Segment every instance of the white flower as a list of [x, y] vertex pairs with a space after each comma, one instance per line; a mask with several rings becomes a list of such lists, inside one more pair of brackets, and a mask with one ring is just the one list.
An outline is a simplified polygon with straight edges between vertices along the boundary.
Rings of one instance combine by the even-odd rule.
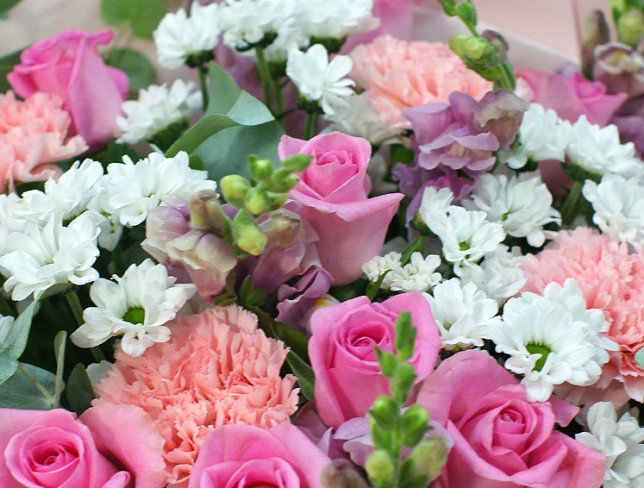
[[8, 194], [0, 194], [0, 256], [6, 253], [6, 248], [8, 244], [8, 236], [14, 232], [19, 232], [23, 230], [26, 222], [16, 216], [16, 207], [20, 199], [19, 195], [12, 193]]
[[115, 216], [123, 226], [135, 226], [143, 222], [147, 217], [149, 210], [162, 204], [165, 198], [171, 195], [176, 195], [188, 200], [194, 193], [203, 190], [216, 190], [216, 182], [207, 179], [207, 172], [194, 170], [189, 167], [189, 159], [188, 154], [182, 151], [172, 158], [165, 158], [161, 153], [152, 153], [146, 158], [135, 164], [126, 155], [123, 159], [123, 164], [117, 163], [110, 164], [107, 169], [107, 178], [106, 191], [102, 199], [102, 205], [105, 211]]
[[435, 220], [443, 220], [446, 218], [448, 210], [452, 204], [454, 197], [452, 191], [448, 188], [437, 188], [430, 186], [424, 189], [422, 197], [421, 204], [418, 211], [425, 224], [429, 226], [429, 223]]
[[300, 95], [311, 101], [319, 101], [322, 108], [326, 114], [334, 114], [334, 106], [345, 103], [344, 98], [354, 93], [351, 88], [355, 83], [346, 77], [352, 69], [352, 59], [348, 56], [336, 55], [330, 62], [326, 48], [320, 44], [316, 44], [305, 52], [295, 49], [290, 52], [287, 63], [286, 73], [297, 87]]
[[213, 51], [217, 44], [220, 31], [219, 19], [220, 11], [216, 3], [203, 6], [197, 1], [192, 3], [191, 11], [189, 18], [185, 9], [180, 9], [175, 13], [167, 13], [159, 24], [153, 35], [156, 46], [159, 62], [164, 68], [173, 69], [180, 67], [187, 59], [191, 54], [197, 54], [203, 51]]
[[565, 383], [580, 386], [593, 385], [600, 377], [603, 365], [609, 361], [607, 350], [617, 350], [617, 345], [602, 334], [608, 329], [608, 324], [601, 309], [586, 309], [586, 303], [581, 291], [573, 279], [567, 279], [563, 287], [554, 281], [547, 285], [542, 296], [527, 292], [516, 298], [511, 299], [504, 305], [503, 322], [490, 328], [491, 337], [496, 345], [496, 351], [510, 356], [504, 366], [512, 372], [524, 375], [523, 381], [530, 401], [546, 401], [552, 394], [553, 386]]
[[197, 89], [194, 83], [177, 79], [169, 89], [164, 85], [152, 85], [145, 89], [139, 91], [139, 98], [135, 101], [125, 101], [122, 106], [123, 116], [118, 116], [116, 120], [117, 128], [115, 134], [118, 138], [116, 142], [132, 144], [151, 139], [154, 134], [174, 123], [186, 121], [200, 108], [202, 101], [202, 95]]
[[511, 152], [501, 151], [499, 155], [502, 161], [506, 162], [510, 168], [515, 169], [523, 168], [529, 159], [536, 162], [546, 160], [552, 160], [565, 161], [565, 152], [570, 140], [571, 127], [569, 122], [559, 118], [554, 110], [550, 109], [545, 110], [541, 105], [531, 104], [524, 114], [518, 135], [518, 139]]
[[299, 2], [300, 8], [295, 20], [299, 29], [303, 31], [307, 37], [320, 39], [329, 38], [341, 39], [353, 34], [373, 30], [379, 25], [379, 19], [372, 15], [373, 0], [307, 0]]
[[502, 226], [497, 223], [492, 223], [486, 220], [487, 216], [485, 212], [479, 211], [470, 211], [458, 206], [450, 206], [443, 218], [430, 212], [426, 223], [431, 231], [441, 239], [443, 256], [446, 260], [454, 265], [454, 271], [459, 277], [464, 269], [477, 263], [484, 257], [493, 252], [505, 238]]
[[571, 163], [594, 175], [602, 176], [606, 173], [612, 173], [627, 177], [641, 177], [644, 170], [644, 164], [635, 155], [635, 148], [632, 142], [621, 144], [617, 127], [613, 124], [602, 127], [590, 123], [583, 114], [572, 126], [571, 139], [566, 151]]
[[401, 132], [400, 128], [393, 127], [386, 122], [374, 108], [372, 103], [364, 93], [357, 95], [353, 95], [343, 98], [341, 103], [332, 103], [333, 114], [326, 117], [332, 123], [324, 132], [339, 131], [351, 135], [367, 139], [372, 145], [379, 146], [396, 142], [400, 139]]
[[472, 266], [464, 269], [461, 278], [464, 282], [473, 282], [491, 298], [500, 303], [504, 302], [509, 298], [514, 296], [522, 289], [526, 282], [526, 278], [521, 268], [522, 255], [510, 252], [506, 245], [499, 245], [491, 254], [487, 255], [481, 263], [477, 266]]
[[23, 232], [13, 232], [8, 236], [6, 254], [0, 257], [0, 270], [7, 278], [4, 287], [14, 301], [20, 301], [32, 295], [36, 300], [57, 284], [63, 287], [69, 284], [81, 285], [94, 281], [98, 278], [98, 273], [92, 267], [99, 253], [96, 243], [99, 230], [91, 216], [86, 212], [75, 219], [66, 227], [52, 215], [44, 227], [32, 222], [26, 223]]
[[463, 283], [456, 277], [435, 286], [431, 295], [425, 294], [430, 304], [434, 318], [438, 325], [443, 346], [448, 349], [452, 349], [461, 345], [483, 346], [483, 339], [490, 339], [489, 327], [499, 322], [497, 302], [487, 297], [474, 283]]
[[612, 402], [601, 402], [593, 404], [588, 411], [587, 420], [589, 431], [575, 435], [575, 439], [589, 448], [602, 453], [607, 457], [603, 488], [640, 488], [644, 486], [644, 436], [644, 428], [639, 426], [638, 420], [627, 411], [618, 421], [616, 412]]
[[[390, 252], [383, 256], [376, 256], [362, 265], [362, 271], [370, 282], [376, 282], [379, 280], [380, 276], [387, 272], [401, 267], [401, 254], [397, 252]], [[389, 289], [389, 285], [391, 280], [390, 273], [386, 274], [380, 287], [384, 289]]]
[[121, 277], [113, 276], [113, 281], [101, 278], [90, 287], [90, 297], [96, 306], [88, 308], [83, 313], [84, 323], [70, 337], [73, 343], [82, 348], [94, 347], [106, 341], [111, 337], [123, 335], [120, 348], [129, 356], [140, 356], [145, 350], [156, 342], [166, 342], [170, 336], [170, 329], [162, 325], [176, 317], [177, 313], [197, 290], [193, 284], [175, 284], [176, 279], [168, 275], [166, 268], [160, 264], [155, 265], [152, 260], [148, 259], [139, 265], [131, 265]]
[[7, 340], [12, 330], [15, 320], [15, 318], [11, 316], [0, 316], [0, 346], [7, 345]]
[[543, 232], [543, 226], [553, 222], [561, 224], [559, 212], [552, 207], [553, 197], [539, 177], [525, 173], [519, 176], [513, 176], [508, 180], [507, 176], [499, 174], [483, 174], [478, 179], [470, 201], [463, 202], [469, 208], [485, 211], [489, 221], [501, 223], [506, 234], [515, 237], [525, 237], [531, 246], [540, 247], [544, 244], [547, 232]]
[[586, 180], [583, 187], [583, 195], [592, 205], [594, 210], [593, 221], [603, 232], [616, 235], [618, 239], [630, 243], [638, 250], [644, 241], [644, 186], [637, 179], [626, 179], [620, 176], [607, 174], [603, 176], [599, 185], [591, 180]]
[[436, 255], [430, 255], [425, 257], [419, 252], [414, 252], [410, 258], [410, 262], [403, 267], [399, 267], [392, 270], [387, 276], [390, 290], [402, 292], [419, 291], [426, 291], [438, 283], [442, 278], [440, 273], [436, 272], [441, 263], [440, 257]]

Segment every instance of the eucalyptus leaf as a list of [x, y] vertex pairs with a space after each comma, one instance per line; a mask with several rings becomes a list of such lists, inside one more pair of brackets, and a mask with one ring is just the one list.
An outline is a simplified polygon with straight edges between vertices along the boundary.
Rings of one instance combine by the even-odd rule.
[[0, 385], [1, 385], [12, 376], [15, 372], [18, 366], [18, 360], [8, 357], [4, 355], [0, 354]]
[[644, 348], [641, 348], [635, 355], [635, 359], [636, 361], [640, 366], [640, 367], [644, 368]]
[[106, 52], [103, 56], [104, 61], [109, 65], [120, 69], [126, 73], [129, 79], [129, 91], [135, 91], [146, 88], [150, 85], [156, 83], [156, 73], [154, 67], [146, 56], [140, 52], [129, 48], [114, 48]]
[[82, 363], [78, 363], [73, 368], [67, 382], [67, 386], [65, 392], [69, 405], [73, 411], [80, 415], [87, 409], [91, 407], [91, 401], [97, 397], [93, 388], [92, 383], [87, 371]]
[[46, 410], [54, 408], [54, 399], [55, 375], [48, 371], [28, 364], [21, 364], [12, 377], [10, 378], [0, 386], [0, 407], [7, 408]]
[[20, 358], [25, 349], [27, 342], [31, 325], [35, 310], [38, 305], [38, 301], [33, 301], [14, 322], [9, 331], [4, 344], [0, 344], [0, 354], [16, 360]]
[[54, 338], [54, 348], [57, 367], [56, 368], [54, 396], [54, 407], [58, 407], [63, 388], [63, 381], [64, 365], [67, 336], [67, 332], [64, 330], [60, 330]]
[[313, 371], [310, 365], [305, 362], [305, 361], [292, 351], [289, 351], [286, 359], [289, 366], [297, 378], [301, 392], [306, 399], [310, 401], [313, 400], [314, 394], [314, 384], [315, 380]]

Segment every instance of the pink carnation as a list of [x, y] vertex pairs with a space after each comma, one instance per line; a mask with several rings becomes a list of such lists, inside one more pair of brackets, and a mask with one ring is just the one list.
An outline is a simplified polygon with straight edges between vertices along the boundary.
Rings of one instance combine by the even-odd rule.
[[150, 415], [165, 441], [164, 456], [170, 481], [185, 486], [205, 437], [217, 427], [227, 424], [241, 423], [267, 428], [288, 420], [297, 409], [298, 393], [294, 388], [295, 376], [280, 377], [280, 370], [287, 354], [282, 342], [268, 338], [257, 326], [256, 316], [236, 306], [214, 308], [197, 315], [179, 318], [173, 322], [171, 341], [150, 347], [143, 356], [134, 358], [125, 354], [119, 349], [116, 353], [116, 361], [109, 374], [96, 388], [99, 395], [98, 404], [108, 403], [139, 405]]
[[399, 40], [389, 36], [381, 36], [369, 44], [360, 45], [352, 51], [353, 69], [351, 76], [361, 88], [365, 89], [375, 108], [390, 124], [400, 127], [409, 127], [409, 123], [401, 116], [403, 109], [434, 102], [447, 102], [450, 94], [455, 91], [463, 92], [478, 100], [493, 87], [492, 83], [485, 80], [473, 71], [468, 69], [460, 59], [444, 44], [418, 41], [410, 42]]
[[81, 136], [67, 138], [71, 120], [70, 115], [62, 107], [63, 101], [58, 96], [42, 93], [36, 93], [24, 101], [18, 101], [12, 91], [0, 96], [0, 193], [8, 186], [12, 191], [15, 182], [41, 181], [60, 174], [60, 169], [51, 163], [67, 159], [80, 154], [88, 148]]
[[547, 284], [554, 281], [563, 284], [567, 278], [574, 278], [582, 290], [589, 308], [602, 309], [611, 326], [606, 336], [619, 344], [620, 350], [611, 354], [611, 361], [604, 368], [603, 375], [593, 389], [586, 388], [580, 391], [568, 392], [575, 395], [569, 398], [584, 404], [597, 397], [597, 387], [616, 404], [624, 404], [628, 397], [640, 402], [644, 401], [644, 370], [635, 359], [635, 354], [644, 347], [644, 249], [630, 254], [626, 245], [588, 228], [578, 228], [572, 231], [561, 232], [549, 246], [536, 256], [527, 256], [522, 267], [528, 280], [524, 290], [541, 293]]

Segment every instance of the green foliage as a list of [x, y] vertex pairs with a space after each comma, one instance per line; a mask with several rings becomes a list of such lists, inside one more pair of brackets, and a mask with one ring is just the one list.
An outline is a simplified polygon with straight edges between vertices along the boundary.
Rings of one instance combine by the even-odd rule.
[[91, 406], [91, 402], [96, 396], [91, 381], [83, 364], [78, 362], [72, 370], [67, 382], [67, 386], [65, 390], [67, 401], [71, 409], [79, 415]]
[[32, 302], [14, 322], [8, 333], [4, 343], [0, 343], [0, 385], [10, 378], [16, 371], [18, 367], [18, 360], [24, 351], [26, 347], [30, 329], [36, 307], [38, 306], [38, 302]]
[[101, 16], [104, 22], [110, 25], [128, 24], [135, 36], [143, 38], [151, 38], [154, 31], [166, 12], [165, 4], [165, 0], [101, 0]]
[[128, 75], [129, 81], [129, 91], [135, 91], [146, 88], [150, 85], [156, 83], [156, 73], [154, 67], [145, 55], [138, 51], [127, 48], [113, 48], [103, 54], [103, 58], [106, 64], [122, 70]]
[[55, 407], [55, 392], [56, 376], [48, 371], [28, 364], [19, 364], [18, 368], [10, 378], [0, 386], [0, 407], [7, 408], [47, 410]]
[[21, 0], [0, 0], [0, 20], [8, 18], [10, 10], [17, 5], [20, 1]]
[[292, 351], [288, 352], [286, 360], [293, 373], [297, 378], [301, 393], [309, 401], [313, 400], [314, 392], [314, 382], [315, 380], [313, 371], [310, 365], [299, 356]]

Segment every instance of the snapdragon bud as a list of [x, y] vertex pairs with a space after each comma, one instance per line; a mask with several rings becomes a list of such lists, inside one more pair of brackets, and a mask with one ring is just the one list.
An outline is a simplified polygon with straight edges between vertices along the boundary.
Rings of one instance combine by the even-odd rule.
[[197, 193], [192, 197], [189, 203], [190, 215], [190, 222], [192, 227], [205, 230], [211, 230], [220, 234], [224, 232], [230, 225], [230, 220], [223, 210], [219, 202], [215, 193], [211, 191], [204, 190]]
[[242, 208], [244, 205], [244, 199], [246, 194], [251, 187], [248, 181], [240, 175], [227, 175], [221, 179], [220, 186], [223, 195], [226, 201], [238, 208]]
[[401, 402], [405, 402], [409, 395], [410, 390], [417, 375], [413, 366], [408, 363], [400, 363], [396, 369], [391, 384], [392, 395]]
[[372, 452], [367, 458], [365, 464], [365, 470], [367, 471], [369, 478], [375, 486], [377, 488], [388, 488], [392, 486], [395, 472], [395, 466], [394, 461], [391, 456], [386, 450], [379, 449]]
[[311, 155], [299, 153], [297, 153], [290, 156], [283, 160], [281, 164], [284, 169], [290, 172], [298, 173], [304, 171], [308, 167], [311, 162], [313, 158]]
[[410, 458], [412, 462], [412, 471], [414, 475], [427, 477], [428, 481], [439, 475], [447, 459], [449, 448], [446, 442], [442, 437], [434, 436], [420, 442], [412, 451]]
[[384, 428], [393, 428], [400, 413], [400, 406], [393, 398], [383, 395], [377, 397], [369, 411], [369, 415], [376, 421], [378, 425]]
[[398, 361], [395, 355], [388, 351], [383, 351], [379, 349], [376, 349], [379, 362], [381, 370], [384, 376], [389, 378], [393, 377]]
[[244, 207], [253, 215], [257, 216], [269, 210], [270, 204], [269, 199], [265, 191], [259, 188], [255, 187], [250, 189], [245, 193], [244, 200]]
[[640, 40], [644, 34], [644, 12], [638, 9], [633, 8], [621, 15], [617, 23], [618, 40], [633, 47], [637, 47]]
[[251, 178], [255, 181], [262, 181], [270, 177], [273, 171], [273, 169], [271, 161], [267, 159], [259, 158], [255, 156], [250, 156], [249, 159], [250, 172]]
[[402, 434], [402, 443], [410, 448], [418, 444], [424, 436], [429, 427], [429, 413], [423, 406], [416, 404], [412, 405], [404, 411], [401, 417], [400, 422]]
[[242, 208], [237, 214], [233, 220], [233, 238], [236, 245], [242, 250], [253, 256], [258, 256], [265, 250], [267, 243], [267, 237], [262, 231], [247, 211]]

